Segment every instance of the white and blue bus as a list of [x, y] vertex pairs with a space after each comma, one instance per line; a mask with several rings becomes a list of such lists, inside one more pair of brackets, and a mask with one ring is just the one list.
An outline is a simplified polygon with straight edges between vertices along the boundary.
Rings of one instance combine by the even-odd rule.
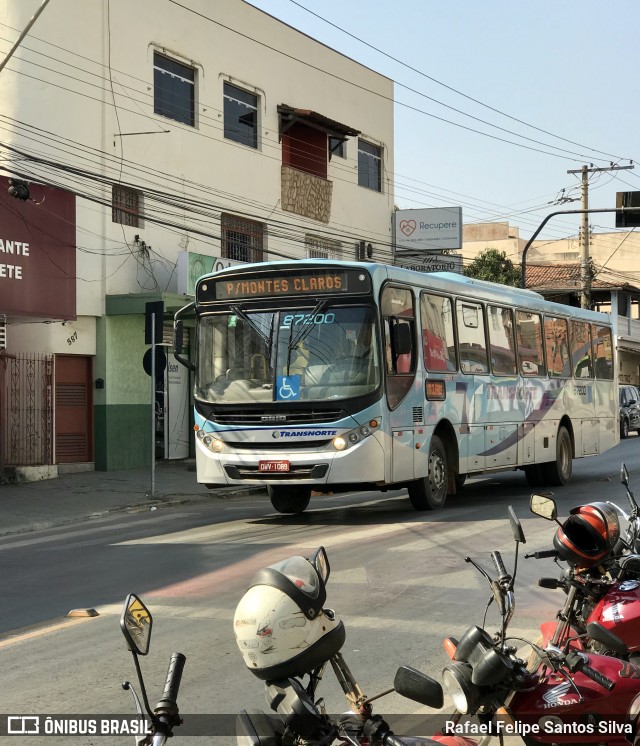
[[324, 260], [302, 260], [238, 265], [198, 279], [195, 300], [176, 314], [176, 355], [181, 362], [182, 318], [196, 310], [194, 385], [197, 479], [211, 488], [221, 485], [266, 485], [274, 509], [286, 513], [303, 512], [313, 492], [406, 488], [417, 510], [438, 509], [468, 476], [521, 468], [531, 485], [564, 485], [572, 474], [572, 459], [601, 453], [618, 443], [618, 404], [614, 339], [609, 315], [549, 302], [535, 292], [475, 280], [453, 273], [421, 273], [385, 265]]

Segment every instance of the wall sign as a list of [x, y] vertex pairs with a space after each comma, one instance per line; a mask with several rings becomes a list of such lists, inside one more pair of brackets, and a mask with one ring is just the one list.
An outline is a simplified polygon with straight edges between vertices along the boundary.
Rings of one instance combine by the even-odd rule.
[[17, 200], [8, 194], [6, 180], [0, 178], [0, 314], [33, 316], [51, 319], [76, 319], [76, 223], [75, 194], [58, 189], [30, 183], [31, 201]]

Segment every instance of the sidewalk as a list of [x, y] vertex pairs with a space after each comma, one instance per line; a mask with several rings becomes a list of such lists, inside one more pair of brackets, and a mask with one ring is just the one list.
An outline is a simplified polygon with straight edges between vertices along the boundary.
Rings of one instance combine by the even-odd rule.
[[266, 490], [256, 487], [226, 487], [210, 490], [196, 481], [195, 463], [191, 460], [157, 462], [155, 473], [155, 499], [151, 498], [151, 467], [111, 472], [94, 471], [66, 474], [53, 479], [16, 484], [0, 485], [0, 536], [25, 532], [72, 523], [83, 519], [145, 507], [224, 499], [239, 494], [257, 493], [266, 495]]

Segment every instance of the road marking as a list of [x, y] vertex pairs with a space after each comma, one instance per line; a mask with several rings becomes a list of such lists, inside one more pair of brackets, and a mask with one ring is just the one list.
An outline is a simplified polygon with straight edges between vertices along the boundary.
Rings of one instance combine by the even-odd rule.
[[[343, 621], [348, 633], [353, 629], [387, 630], [392, 629], [414, 635], [418, 632], [424, 635], [435, 636], [444, 638], [451, 635], [460, 636], [462, 629], [458, 624], [447, 621], [427, 619], [415, 620], [406, 620], [381, 616], [347, 615], [337, 615]], [[231, 626], [232, 616], [234, 609], [222, 607], [184, 605], [176, 606], [164, 604], [153, 604], [150, 608], [155, 618], [178, 619], [208, 619], [225, 622]], [[538, 628], [530, 627], [509, 627], [509, 636], [516, 636], [535, 641], [539, 634]], [[97, 608], [101, 616], [119, 616], [122, 611], [122, 604], [108, 604]]]

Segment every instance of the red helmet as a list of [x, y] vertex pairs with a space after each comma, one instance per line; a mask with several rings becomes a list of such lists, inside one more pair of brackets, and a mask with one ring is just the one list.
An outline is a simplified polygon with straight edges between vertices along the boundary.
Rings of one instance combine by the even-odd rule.
[[618, 516], [616, 511], [607, 503], [597, 502], [577, 507], [570, 511], [570, 515], [560, 527], [554, 538], [554, 546], [560, 557], [571, 565], [586, 568], [596, 565], [602, 561], [610, 554], [618, 540], [620, 532]]

